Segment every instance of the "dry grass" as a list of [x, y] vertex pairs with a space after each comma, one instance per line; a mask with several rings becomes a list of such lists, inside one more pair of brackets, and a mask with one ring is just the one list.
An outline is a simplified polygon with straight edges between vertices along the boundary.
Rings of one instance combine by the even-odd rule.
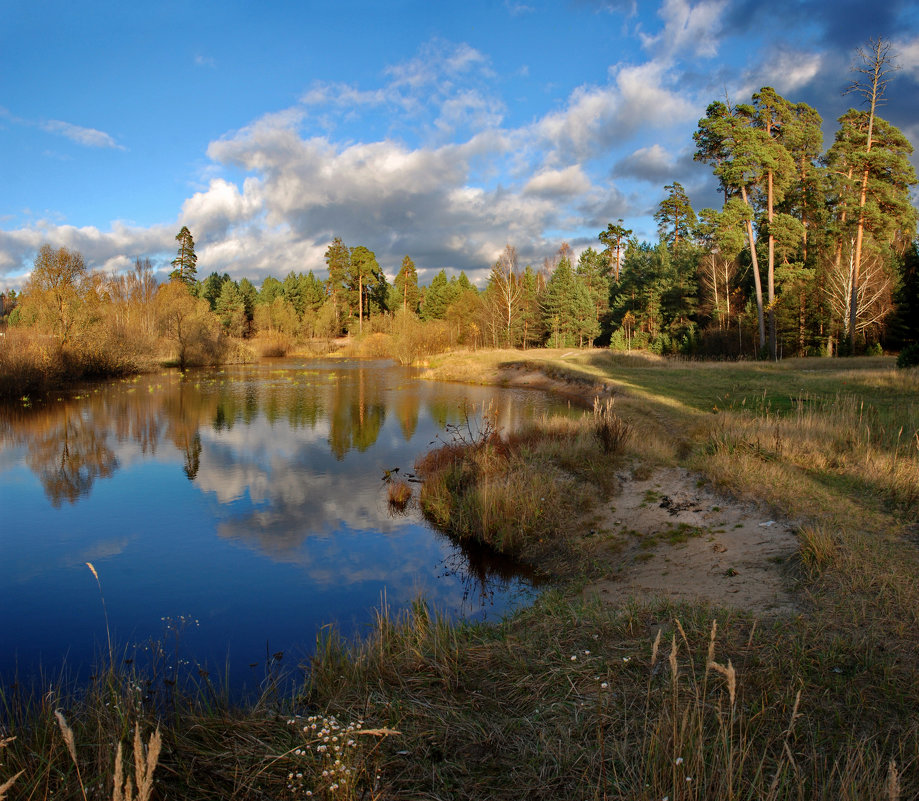
[[[803, 395], [793, 399], [792, 411], [775, 412], [767, 401], [741, 405], [736, 403], [718, 416], [705, 447], [714, 460], [725, 458], [734, 463], [741, 456], [756, 462], [778, 462], [786, 469], [795, 469], [812, 474], [825, 474], [864, 488], [865, 494], [882, 498], [906, 511], [915, 509], [919, 503], [919, 401], [884, 411], [858, 395], [838, 394], [830, 398]], [[901, 385], [900, 392], [909, 391]]]
[[412, 490], [410, 485], [405, 481], [400, 479], [389, 482], [387, 493], [389, 506], [396, 511], [400, 512], [405, 510], [412, 498]]
[[[159, 714], [133, 690], [136, 677], [108, 674], [79, 696], [35, 699], [3, 766], [16, 780], [17, 797], [78, 799], [131, 797], [118, 743], [133, 741], [133, 785], [137, 801], [151, 785], [155, 799], [294, 799], [308, 796], [336, 799], [448, 798], [457, 799], [675, 799], [681, 801], [909, 798], [919, 793], [919, 733], [913, 713], [915, 693], [894, 704], [895, 688], [859, 686], [848, 665], [842, 674], [833, 671], [846, 651], [833, 635], [789, 621], [765, 623], [727, 610], [652, 602], [612, 608], [547, 592], [535, 606], [498, 625], [451, 624], [420, 602], [399, 616], [381, 608], [375, 627], [358, 642], [346, 642], [330, 628], [321, 633], [302, 694], [284, 698], [271, 690], [244, 709], [234, 709], [204, 695], [175, 694]], [[893, 660], [880, 657], [863, 669], [881, 674]], [[155, 731], [154, 717], [161, 717], [160, 734], [152, 733], [145, 748], [139, 732]], [[54, 711], [66, 704], [67, 720], [60, 723]], [[4, 706], [6, 726], [16, 706]]]
[[290, 337], [284, 334], [278, 333], [273, 335], [261, 337], [254, 341], [254, 346], [256, 351], [261, 358], [281, 358], [287, 356], [291, 350], [293, 345]]
[[135, 724], [133, 747], [133, 782], [130, 772], [126, 774], [124, 770], [122, 750], [122, 742], [118, 742], [115, 758], [112, 801], [149, 801], [153, 790], [153, 775], [157, 765], [162, 745], [162, 741], [159, 728], [151, 735], [145, 748], [142, 741], [139, 727]]
[[[578, 421], [567, 418], [546, 419], [505, 437], [491, 426], [471, 437], [465, 430], [451, 441], [417, 459], [415, 471], [423, 481], [419, 502], [425, 517], [440, 529], [461, 540], [473, 539], [498, 551], [539, 563], [547, 553], [561, 554], [571, 552], [570, 529], [591, 508], [598, 488], [607, 489], [622, 441], [610, 442], [611, 450], [601, 450], [595, 437], [598, 424], [587, 414]], [[627, 432], [624, 424], [619, 433]]]
[[593, 412], [594, 435], [600, 444], [602, 449], [605, 454], [617, 453], [622, 451], [631, 434], [631, 426], [613, 411], [614, 403], [612, 398], [608, 398], [604, 403], [597, 396], [594, 400]]
[[[421, 605], [394, 620], [385, 611], [368, 639], [351, 646], [329, 637], [314, 659], [309, 698], [344, 714], [356, 708], [402, 734], [388, 743], [379, 767], [393, 797], [624, 799], [823, 799], [896, 798], [891, 787], [906, 795], [916, 792], [917, 725], [908, 714], [895, 723], [897, 736], [883, 740], [861, 739], [855, 731], [862, 711], [840, 705], [840, 683], [830, 674], [812, 683], [774, 674], [773, 639], [791, 630], [764, 631], [750, 620], [723, 612], [717, 628], [709, 616], [714, 610], [648, 605], [617, 610], [566, 601], [550, 593], [536, 607], [499, 627], [449, 626]], [[804, 667], [807, 644], [793, 635], [782, 653], [783, 667]], [[459, 695], [474, 702], [456, 703]]]
[[[16, 782], [16, 780], [24, 773], [23, 769], [16, 774], [2, 782], [0, 785], [0, 801], [2, 801], [7, 798], [7, 794]], [[2, 750], [17, 738], [13, 737], [0, 737], [0, 758], [2, 758]]]

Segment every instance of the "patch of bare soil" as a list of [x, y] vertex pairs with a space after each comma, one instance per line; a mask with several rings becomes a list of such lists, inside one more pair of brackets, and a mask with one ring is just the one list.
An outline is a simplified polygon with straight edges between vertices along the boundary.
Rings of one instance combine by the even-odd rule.
[[681, 468], [658, 468], [647, 477], [637, 478], [625, 471], [620, 477], [622, 492], [602, 505], [593, 521], [598, 555], [611, 566], [606, 576], [584, 590], [614, 604], [632, 598], [655, 596], [681, 600], [705, 600], [716, 604], [749, 610], [761, 615], [784, 615], [797, 611], [787, 567], [798, 547], [792, 522], [771, 517], [757, 506], [722, 497], [705, 487], [696, 476]]

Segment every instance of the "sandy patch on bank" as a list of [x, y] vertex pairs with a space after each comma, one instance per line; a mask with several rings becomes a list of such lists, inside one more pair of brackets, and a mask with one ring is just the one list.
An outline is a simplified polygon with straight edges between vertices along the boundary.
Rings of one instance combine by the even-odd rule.
[[694, 475], [681, 468], [657, 468], [648, 478], [634, 478], [627, 470], [620, 473], [621, 492], [601, 505], [593, 524], [600, 558], [611, 565], [606, 578], [589, 585], [584, 594], [598, 594], [605, 602], [620, 603], [628, 598], [665, 597], [677, 600], [703, 600], [767, 615], [789, 614], [797, 611], [787, 567], [798, 546], [793, 523], [770, 516], [754, 504], [744, 504], [715, 494]]

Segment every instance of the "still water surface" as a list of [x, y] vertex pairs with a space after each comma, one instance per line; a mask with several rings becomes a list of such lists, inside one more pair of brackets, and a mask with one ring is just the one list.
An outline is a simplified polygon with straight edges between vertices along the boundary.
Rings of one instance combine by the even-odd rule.
[[384, 363], [286, 360], [258, 365], [188, 373], [184, 380], [175, 371], [97, 385], [41, 402], [0, 407], [0, 679], [31, 679], [41, 670], [85, 675], [106, 644], [106, 626], [98, 585], [85, 563], [90, 561], [98, 571], [114, 641], [141, 663], [151, 641], [164, 641], [191, 670], [228, 671], [232, 688], [254, 687], [263, 679], [272, 654], [281, 652], [290, 667], [307, 657], [321, 627], [332, 622], [346, 635], [358, 633], [371, 622], [383, 596], [394, 611], [421, 597], [450, 617], [495, 618], [533, 596], [525, 571], [462, 549], [426, 525], [416, 509], [394, 517], [387, 504], [384, 470], [410, 472], [414, 459], [474, 411], [493, 401], [503, 429], [555, 408], [555, 402], [538, 392], [449, 385], [417, 380], [412, 371]]

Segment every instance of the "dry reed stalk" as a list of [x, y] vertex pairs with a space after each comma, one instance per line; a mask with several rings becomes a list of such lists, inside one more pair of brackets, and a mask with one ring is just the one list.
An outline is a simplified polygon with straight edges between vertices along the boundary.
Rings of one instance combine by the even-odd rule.
[[652, 650], [650, 666], [653, 668], [656, 662], [658, 654], [662, 633], [662, 629], [658, 629], [655, 639], [653, 643]]
[[122, 745], [119, 741], [116, 752], [112, 801], [149, 801], [153, 787], [153, 774], [158, 763], [162, 742], [159, 727], [151, 736], [148, 742], [145, 755], [139, 726], [135, 724], [133, 749], [134, 753], [134, 782], [130, 775], [124, 778]]
[[95, 568], [91, 562], [85, 562], [86, 565], [92, 573], [97, 583], [99, 590], [105, 619], [109, 656], [109, 664], [111, 668], [114, 665], [113, 650], [109, 622], [107, 614], [107, 609], [103, 593], [99, 576]]
[[886, 787], [887, 801], [900, 801], [901, 797], [901, 789], [900, 785], [899, 774], [895, 760], [890, 760], [888, 769], [888, 773]]
[[76, 769], [78, 781], [80, 785], [81, 792], [85, 801], [87, 797], [85, 788], [82, 779], [76, 751], [75, 738], [73, 731], [67, 722], [63, 714], [60, 710], [55, 710], [55, 715], [69, 754]]
[[716, 637], [717, 631], [717, 620], [713, 620], [710, 636], [709, 646], [707, 656], [707, 665], [711, 663], [714, 659]]
[[747, 644], [747, 648], [750, 648], [752, 646], [752, 642], [755, 634], [758, 622], [758, 619], [754, 619], [753, 625], [752, 625], [748, 639]]
[[671, 671], [671, 691], [672, 699], [671, 722], [672, 726], [671, 737], [671, 779], [672, 789], [677, 787], [677, 759], [679, 755], [677, 751], [678, 745], [678, 703], [679, 699], [678, 686], [678, 662], [677, 658], [678, 646], [675, 632], [672, 636], [671, 648], [669, 663]]
[[678, 645], [675, 634], [672, 635], [671, 649], [669, 657], [669, 663], [671, 671], [671, 679], [673, 686], [674, 692], [676, 691], [677, 681], [679, 672], [677, 656], [678, 650]]
[[[711, 666], [714, 661], [717, 631], [717, 620], [713, 620], [710, 635], [705, 668], [703, 675], [702, 691], [700, 697], [700, 703], [704, 705], [707, 694], [708, 677]], [[700, 713], [699, 720], [699, 735], [702, 736], [702, 716]]]
[[776, 797], [775, 793], [777, 789], [786, 757], [797, 774], [797, 766], [789, 745], [789, 741], [793, 734], [795, 722], [799, 714], [799, 708], [801, 696], [801, 690], [798, 690], [792, 712], [788, 727], [784, 733], [783, 748], [783, 754], [776, 768], [776, 771], [767, 796], [768, 800]]
[[25, 771], [20, 771], [0, 786], [0, 801], [3, 801], [7, 796], [6, 795], [7, 791], [11, 788], [14, 783]]
[[613, 408], [614, 402], [612, 398], [608, 398], [605, 402], [601, 402], [599, 397], [595, 397], [593, 406], [594, 434], [602, 449], [605, 454], [614, 454], [621, 450], [631, 434], [631, 426], [614, 413]]
[[[25, 771], [21, 770], [2, 784], [0, 784], [0, 801], [2, 801], [6, 798], [6, 794], [10, 789], [14, 783]], [[11, 742], [17, 738], [13, 737], [8, 737], [6, 738], [0, 738], [0, 749], [4, 748]]]

